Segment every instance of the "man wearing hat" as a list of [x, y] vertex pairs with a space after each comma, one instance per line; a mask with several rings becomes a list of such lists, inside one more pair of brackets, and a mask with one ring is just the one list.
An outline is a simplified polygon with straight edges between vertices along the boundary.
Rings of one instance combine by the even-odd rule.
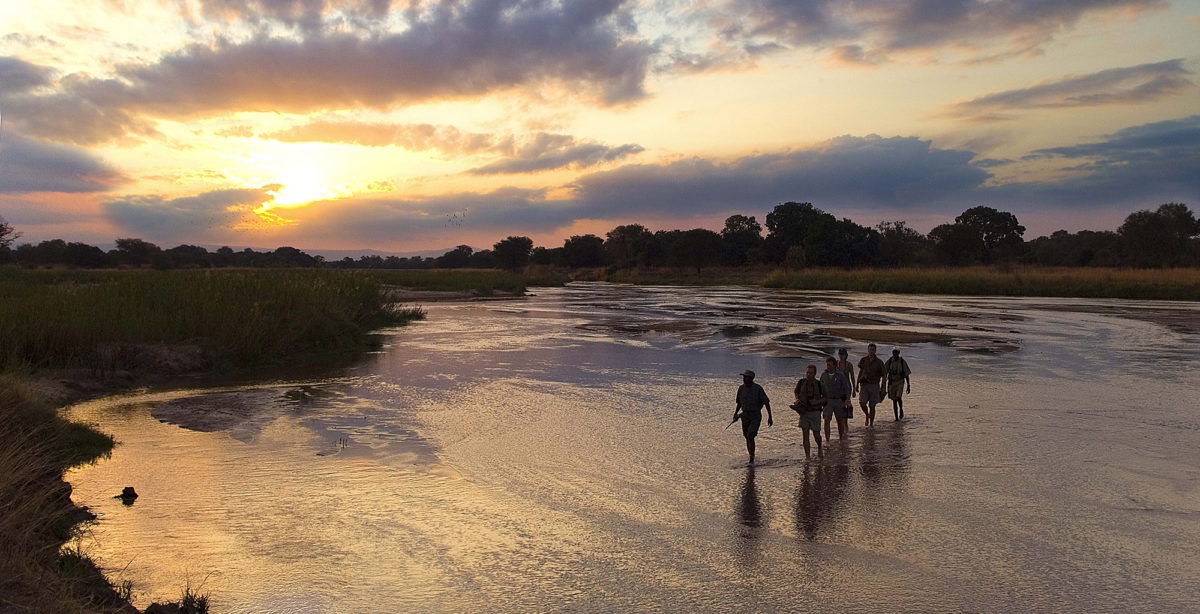
[[877, 349], [876, 344], [870, 343], [867, 347], [867, 355], [860, 359], [858, 366], [858, 382], [860, 407], [866, 418], [866, 426], [873, 426], [876, 405], [882, 400], [881, 391], [881, 384], [885, 377], [885, 367], [883, 361], [876, 356]]
[[907, 363], [901, 356], [899, 348], [893, 348], [891, 357], [884, 363], [887, 383], [886, 388], [888, 397], [892, 400], [894, 414], [896, 421], [904, 418], [902, 394], [905, 392], [911, 392], [911, 384], [910, 379], [911, 371]]
[[749, 456], [749, 462], [753, 465], [755, 458], [755, 438], [758, 432], [762, 417], [762, 407], [766, 407], [768, 418], [767, 423], [769, 427], [773, 425], [770, 402], [762, 386], [754, 382], [755, 374], [752, 370], [747, 369], [741, 373], [743, 384], [738, 388], [736, 398], [736, 406], [733, 420], [737, 420], [740, 416], [742, 423], [742, 431], [746, 441], [746, 446]]

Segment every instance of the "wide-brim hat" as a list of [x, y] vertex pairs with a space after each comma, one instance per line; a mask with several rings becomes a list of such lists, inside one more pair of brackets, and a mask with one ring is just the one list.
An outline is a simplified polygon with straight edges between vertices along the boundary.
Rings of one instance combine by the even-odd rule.
[[755, 376], [755, 372], [751, 370], [747, 369], [740, 373], [739, 375], [753, 379]]

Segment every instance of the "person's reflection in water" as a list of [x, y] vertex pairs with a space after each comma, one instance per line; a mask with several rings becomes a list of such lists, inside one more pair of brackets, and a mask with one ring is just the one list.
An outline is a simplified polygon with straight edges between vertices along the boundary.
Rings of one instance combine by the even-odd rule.
[[755, 468], [751, 465], [747, 470], [741, 487], [737, 510], [739, 523], [739, 538], [736, 547], [739, 554], [745, 562], [752, 562], [757, 560], [759, 553], [759, 547], [758, 540], [763, 530], [763, 512], [762, 507], [755, 483]]
[[821, 464], [804, 467], [802, 481], [798, 492], [795, 511], [797, 531], [810, 541], [814, 540], [823, 526], [827, 529], [835, 525], [843, 499], [846, 493], [851, 473], [849, 465], [845, 461], [832, 465]]

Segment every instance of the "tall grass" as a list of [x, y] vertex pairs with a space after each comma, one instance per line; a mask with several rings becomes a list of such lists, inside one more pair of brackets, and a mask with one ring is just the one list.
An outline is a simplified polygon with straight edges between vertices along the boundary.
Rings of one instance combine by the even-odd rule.
[[1200, 300], [1200, 269], [1118, 269], [1023, 267], [1001, 268], [969, 267], [965, 268], [919, 268], [846, 270], [836, 269], [807, 269], [775, 272], [763, 282], [765, 287], [813, 290], [845, 290], [869, 292], [974, 295], [1147, 299], [1166, 300]]
[[114, 360], [112, 344], [188, 344], [198, 346], [210, 355], [242, 365], [301, 355], [343, 352], [361, 347], [370, 329], [421, 316], [420, 312], [393, 309], [383, 301], [377, 279], [366, 272], [322, 270], [115, 271], [25, 271], [3, 268], [0, 273], [0, 369], [20, 366], [96, 366]]
[[[61, 545], [70, 538], [77, 518], [76, 509], [70, 499], [70, 487], [60, 478], [64, 468], [89, 459], [83, 449], [72, 450], [72, 442], [85, 427], [65, 421], [18, 378], [9, 374], [0, 374], [0, 468], [0, 611], [59, 612], [117, 612], [122, 604], [120, 597], [100, 572], [80, 553], [60, 552]], [[106, 451], [112, 447], [112, 439], [90, 430], [93, 438], [106, 444], [91, 447], [91, 455]]]

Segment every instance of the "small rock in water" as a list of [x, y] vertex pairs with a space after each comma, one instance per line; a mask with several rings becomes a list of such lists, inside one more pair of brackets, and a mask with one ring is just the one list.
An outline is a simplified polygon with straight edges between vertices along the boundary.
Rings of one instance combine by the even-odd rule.
[[132, 505], [135, 500], [137, 499], [138, 495], [132, 486], [125, 486], [120, 495], [118, 495], [113, 498], [120, 498], [125, 505]]

